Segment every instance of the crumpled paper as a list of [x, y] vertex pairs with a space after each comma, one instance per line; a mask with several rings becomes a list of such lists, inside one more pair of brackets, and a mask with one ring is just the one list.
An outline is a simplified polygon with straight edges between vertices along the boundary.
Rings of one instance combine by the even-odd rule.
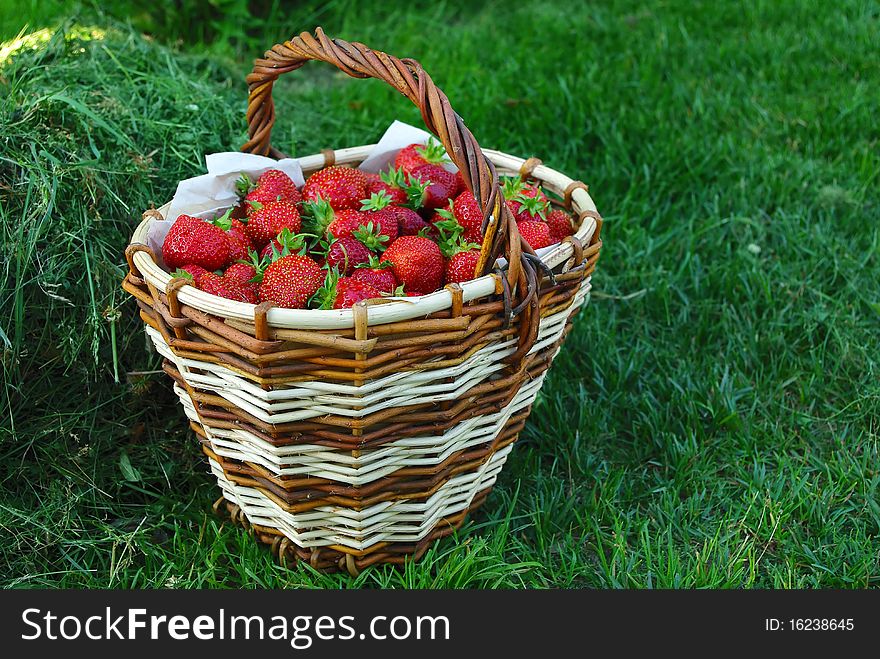
[[225, 152], [206, 155], [207, 174], [180, 181], [165, 220], [156, 220], [150, 225], [147, 237], [148, 244], [157, 256], [161, 255], [161, 248], [168, 231], [173, 223], [181, 214], [185, 214], [206, 219], [212, 219], [239, 202], [234, 185], [242, 172], [254, 179], [269, 169], [278, 169], [286, 173], [299, 188], [305, 183], [299, 160], [289, 158], [277, 160], [265, 156], [236, 152]]
[[[387, 169], [393, 162], [396, 155], [399, 150], [411, 144], [426, 144], [433, 136], [427, 131], [399, 121], [395, 120], [385, 132], [379, 142], [375, 145], [366, 159], [357, 168], [366, 172], [377, 173]], [[452, 162], [442, 164], [444, 168], [453, 173], [459, 170]]]

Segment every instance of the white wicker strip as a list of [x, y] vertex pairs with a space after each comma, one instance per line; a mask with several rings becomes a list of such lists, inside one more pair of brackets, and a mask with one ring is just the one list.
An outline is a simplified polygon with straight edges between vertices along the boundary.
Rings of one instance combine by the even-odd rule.
[[[320, 381], [301, 382], [267, 392], [223, 365], [176, 356], [169, 348], [160, 334], [148, 326], [146, 330], [158, 352], [175, 363], [181, 374], [190, 386], [214, 392], [266, 423], [277, 424], [303, 420], [329, 414], [353, 417], [364, 417], [389, 408], [460, 399], [471, 388], [483, 382], [503, 368], [501, 359], [515, 351], [514, 340], [493, 343], [481, 349], [456, 366], [434, 370], [427, 369], [400, 372], [373, 381], [361, 387]], [[537, 342], [530, 352], [535, 352], [558, 340], [569, 316], [581, 306], [590, 286], [588, 279], [583, 284], [570, 307], [541, 320]], [[285, 402], [269, 402], [267, 393], [274, 394], [272, 400]]]
[[451, 478], [424, 502], [401, 500], [381, 503], [361, 511], [335, 506], [321, 507], [300, 515], [287, 513], [258, 489], [237, 485], [227, 479], [221, 466], [215, 460], [210, 460], [211, 468], [226, 499], [240, 506], [251, 523], [279, 529], [293, 542], [302, 547], [341, 545], [360, 551], [380, 542], [415, 542], [427, 536], [439, 520], [467, 509], [477, 493], [493, 485], [512, 447], [509, 445], [494, 453], [479, 469]]
[[[359, 450], [357, 459], [350, 452], [328, 451], [326, 447], [311, 445], [277, 448], [244, 429], [230, 430], [202, 424], [216, 454], [221, 456], [258, 465], [279, 476], [308, 476], [331, 479], [338, 482], [361, 486], [391, 475], [401, 468], [438, 465], [458, 451], [491, 442], [497, 435], [511, 416], [532, 403], [544, 379], [543, 375], [523, 386], [510, 403], [497, 413], [467, 419], [439, 436], [422, 436], [395, 441], [376, 449]], [[193, 421], [200, 422], [189, 396], [183, 388], [174, 386], [187, 415]], [[292, 449], [303, 452], [293, 454]]]

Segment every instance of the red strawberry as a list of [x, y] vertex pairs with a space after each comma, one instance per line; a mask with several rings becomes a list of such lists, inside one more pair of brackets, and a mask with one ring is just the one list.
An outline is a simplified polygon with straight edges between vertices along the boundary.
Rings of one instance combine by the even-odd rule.
[[366, 214], [358, 210], [348, 209], [333, 212], [334, 219], [325, 228], [326, 233], [331, 234], [336, 238], [351, 236], [362, 226], [366, 224]]
[[481, 244], [483, 239], [482, 225], [483, 221], [483, 213], [477, 201], [471, 192], [466, 190], [458, 195], [453, 202], [452, 212], [456, 220], [464, 229], [464, 238], [469, 241]]
[[226, 234], [223, 230], [207, 221], [186, 215], [180, 215], [168, 232], [163, 243], [162, 255], [167, 267], [172, 269], [185, 265], [198, 265], [210, 271], [219, 269], [225, 266], [229, 259], [229, 242]]
[[466, 185], [463, 177], [460, 171], [455, 172], [455, 182], [456, 184], [455, 195], [458, 195], [467, 190], [467, 186]]
[[256, 276], [256, 270], [254, 266], [248, 263], [243, 263], [237, 262], [230, 265], [225, 271], [223, 276], [228, 279], [239, 281], [241, 283], [250, 283], [250, 280]]
[[365, 264], [361, 264], [357, 266], [350, 277], [354, 280], [365, 282], [373, 286], [381, 292], [391, 294], [397, 287], [397, 281], [394, 275], [391, 262], [386, 260], [380, 262], [375, 256], [371, 256], [370, 261]]
[[518, 177], [506, 179], [502, 185], [502, 191], [507, 203], [517, 222], [528, 221], [544, 220], [550, 209], [549, 202], [541, 189], [536, 184], [524, 182]]
[[410, 144], [399, 151], [395, 158], [394, 164], [396, 168], [399, 168], [407, 172], [412, 172], [417, 168], [426, 164], [438, 164], [446, 161], [446, 153], [442, 146], [436, 142], [433, 138], [429, 138], [427, 144]]
[[552, 243], [549, 226], [545, 222], [537, 221], [523, 221], [518, 223], [518, 228], [521, 235], [532, 248], [536, 250], [548, 246]]
[[261, 189], [278, 191], [282, 199], [296, 203], [302, 199], [300, 193], [292, 179], [282, 171], [275, 169], [270, 169], [261, 174], [258, 178], [256, 183], [256, 187]]
[[343, 277], [338, 280], [336, 284], [336, 293], [333, 308], [338, 309], [350, 308], [360, 301], [381, 297], [381, 292], [376, 288], [368, 283], [347, 277]]
[[311, 306], [321, 309], [338, 309], [349, 308], [360, 301], [381, 297], [381, 292], [367, 282], [355, 280], [349, 277], [340, 277], [339, 272], [335, 269], [328, 272], [322, 287], [315, 293], [310, 302]]
[[278, 201], [265, 204], [253, 204], [248, 212], [246, 228], [247, 234], [257, 249], [261, 249], [286, 228], [293, 233], [298, 233], [302, 227], [302, 221], [296, 205], [285, 201]]
[[560, 209], [555, 209], [548, 214], [546, 220], [550, 232], [551, 242], [555, 243], [559, 242], [566, 237], [571, 235], [575, 232], [572, 224], [571, 217], [564, 211]]
[[259, 283], [253, 280], [257, 277], [258, 269], [255, 265], [259, 267], [260, 275], [265, 265], [258, 262], [254, 265], [247, 263], [243, 263], [237, 262], [230, 265], [224, 273], [223, 277], [225, 280], [237, 282], [247, 294], [249, 302], [256, 304], [258, 297]]
[[208, 273], [203, 275], [200, 281], [199, 288], [208, 293], [232, 300], [253, 304], [257, 304], [257, 288], [253, 285], [244, 284], [236, 279], [223, 276], [219, 276], [213, 273]]
[[231, 216], [235, 208], [230, 208], [221, 216], [212, 221], [212, 223], [225, 231], [229, 242], [230, 253], [229, 254], [229, 261], [232, 262], [248, 258], [248, 252], [253, 246], [246, 232], [245, 224]]
[[438, 209], [437, 214], [438, 220], [433, 223], [438, 235], [438, 246], [443, 257], [447, 259], [445, 273], [446, 283], [466, 281], [474, 279], [477, 262], [480, 256], [480, 244], [469, 242], [465, 235], [465, 229], [456, 219], [453, 213], [454, 203], [450, 202], [449, 209]]
[[369, 199], [363, 199], [361, 209], [364, 213], [366, 224], [373, 223], [376, 234], [387, 237], [388, 245], [398, 237], [398, 226], [397, 215], [392, 205], [392, 198], [385, 192], [373, 193]]
[[338, 210], [359, 208], [361, 199], [366, 196], [367, 180], [363, 172], [349, 167], [341, 166], [331, 166], [313, 173], [306, 182], [302, 191], [302, 196], [305, 201], [315, 201], [319, 198], [326, 200], [332, 208]]
[[254, 248], [246, 233], [235, 229], [231, 229], [227, 232], [230, 248], [230, 253], [229, 260], [234, 262], [238, 260], [247, 259], [248, 251]]
[[398, 207], [391, 207], [390, 210], [396, 217], [398, 224], [398, 235], [416, 235], [428, 226], [424, 219], [416, 212], [410, 208]]
[[468, 281], [475, 278], [475, 271], [480, 255], [480, 249], [470, 249], [472, 250], [461, 251], [454, 254], [447, 263], [445, 271], [445, 280], [446, 284]]
[[415, 179], [430, 183], [422, 200], [422, 206], [431, 209], [446, 206], [449, 200], [455, 193], [457, 186], [454, 174], [437, 165], [427, 164], [414, 169], [411, 175]]
[[441, 286], [443, 277], [444, 261], [437, 244], [427, 238], [419, 236], [401, 236], [386, 251], [383, 258], [391, 261], [395, 277], [410, 292], [420, 294], [427, 294], [433, 292]]
[[270, 169], [259, 176], [255, 184], [248, 176], [243, 174], [236, 183], [236, 188], [245, 201], [255, 201], [263, 204], [281, 200], [297, 204], [301, 199], [301, 195], [294, 182], [282, 171], [275, 169]]
[[344, 275], [349, 275], [358, 265], [369, 262], [372, 254], [368, 248], [356, 238], [352, 236], [343, 236], [332, 241], [327, 247], [325, 263], [328, 268], [336, 269]]
[[[403, 179], [403, 170], [391, 170], [391, 173], [384, 172], [380, 174], [367, 173], [367, 195], [371, 196], [376, 193], [383, 192], [389, 196], [393, 205], [404, 205], [407, 201], [407, 196]], [[395, 183], [399, 177], [401, 183]]]
[[206, 269], [200, 266], [192, 264], [188, 264], [181, 267], [171, 274], [174, 277], [180, 277], [191, 280], [196, 287], [198, 287], [201, 277], [208, 272]]
[[295, 254], [283, 256], [269, 265], [264, 272], [262, 281], [259, 286], [259, 301], [271, 301], [280, 307], [293, 308], [305, 308], [310, 297], [321, 287], [325, 277], [324, 272], [316, 262], [307, 256]]

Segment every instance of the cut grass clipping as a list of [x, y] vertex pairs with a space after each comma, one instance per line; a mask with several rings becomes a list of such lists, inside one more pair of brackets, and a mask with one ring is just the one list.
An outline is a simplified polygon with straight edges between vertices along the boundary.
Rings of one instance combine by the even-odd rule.
[[[337, 35], [422, 61], [484, 146], [542, 158], [553, 167], [586, 180], [607, 221], [594, 295], [555, 364], [518, 445], [485, 508], [455, 537], [441, 541], [417, 564], [367, 570], [358, 577], [317, 574], [306, 565], [284, 570], [247, 534], [208, 512], [218, 493], [157, 360], [147, 348], [135, 308], [119, 291], [125, 244], [143, 209], [169, 200], [179, 179], [201, 173], [203, 153], [237, 148], [243, 142], [246, 63], [271, 42], [218, 59], [212, 44], [169, 47], [102, 16], [56, 29], [39, 22], [0, 48], [0, 341], [3, 349], [0, 451], [0, 585], [22, 587], [313, 587], [364, 586], [429, 587], [860, 587], [878, 585], [880, 355], [880, 239], [876, 107], [880, 106], [877, 7], [857, 2], [747, 5], [619, 2], [588, 8], [543, 1], [483, 10], [440, 3], [395, 18], [370, 3], [301, 9]], [[295, 154], [371, 142], [394, 117], [418, 124], [418, 113], [380, 83], [348, 80], [317, 64], [283, 78], [277, 87], [278, 147]]]

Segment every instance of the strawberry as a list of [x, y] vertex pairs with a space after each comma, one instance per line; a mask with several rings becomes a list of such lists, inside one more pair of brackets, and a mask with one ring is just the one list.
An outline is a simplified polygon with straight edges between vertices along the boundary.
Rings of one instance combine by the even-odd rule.
[[403, 169], [390, 169], [389, 171], [378, 174], [367, 173], [367, 195], [371, 196], [376, 193], [383, 192], [391, 198], [391, 204], [399, 206], [405, 204], [408, 198], [405, 189], [406, 185]]
[[248, 263], [237, 262], [230, 265], [225, 271], [223, 276], [228, 279], [239, 281], [241, 283], [249, 283], [256, 277], [257, 269], [252, 265]]
[[259, 285], [259, 301], [271, 301], [280, 307], [293, 308], [305, 308], [310, 297], [321, 287], [325, 277], [324, 272], [318, 264], [309, 257], [297, 254], [280, 257], [269, 265], [264, 272], [262, 281]]
[[465, 190], [455, 198], [451, 209], [455, 219], [464, 228], [464, 236], [466, 240], [477, 243], [482, 243], [483, 237], [482, 227], [483, 219], [483, 213], [478, 203], [473, 194], [469, 191]]
[[475, 271], [480, 255], [480, 249], [471, 249], [464, 251], [460, 251], [456, 253], [448, 260], [445, 271], [445, 283], [457, 283], [471, 280], [475, 278]]
[[349, 235], [334, 239], [326, 245], [324, 260], [326, 267], [339, 270], [344, 275], [350, 275], [356, 266], [361, 264], [368, 263], [372, 254], [368, 248], [354, 236]]
[[361, 210], [365, 212], [365, 220], [367, 224], [372, 223], [376, 229], [377, 235], [386, 236], [389, 244], [395, 240], [398, 236], [398, 224], [396, 211], [392, 210], [392, 198], [385, 192], [373, 193], [369, 199], [362, 200]]
[[398, 223], [398, 235], [416, 235], [429, 226], [422, 217], [416, 212], [410, 208], [400, 207], [390, 207], [391, 212], [395, 215]]
[[571, 217], [563, 210], [559, 209], [555, 209], [548, 214], [546, 220], [550, 232], [551, 242], [555, 243], [559, 242], [566, 237], [571, 235], [575, 232], [572, 224]]
[[334, 212], [334, 218], [326, 228], [325, 232], [332, 235], [337, 238], [347, 236], [351, 236], [359, 229], [366, 224], [366, 214], [357, 210], [346, 209]]
[[443, 147], [439, 144], [433, 138], [429, 138], [427, 144], [410, 144], [399, 151], [395, 158], [394, 164], [396, 168], [401, 169], [406, 172], [412, 172], [417, 168], [426, 164], [439, 164], [446, 161], [446, 153]]
[[304, 216], [304, 224], [307, 230], [314, 235], [321, 236], [331, 232], [336, 238], [345, 235], [350, 235], [361, 226], [363, 214], [360, 210], [348, 209], [334, 210], [326, 200], [318, 196], [315, 201], [305, 201], [302, 205]]
[[427, 164], [417, 168], [411, 173], [411, 177], [429, 184], [426, 192], [423, 197], [421, 206], [430, 209], [446, 206], [450, 198], [454, 196], [457, 185], [454, 174], [437, 165]]
[[467, 240], [465, 229], [456, 219], [453, 211], [454, 203], [450, 202], [449, 209], [438, 209], [437, 214], [440, 220], [435, 222], [434, 226], [438, 233], [438, 246], [442, 255], [446, 259], [445, 278], [446, 283], [467, 281], [474, 278], [476, 266], [480, 256], [480, 245]]
[[255, 184], [248, 176], [243, 174], [236, 183], [236, 189], [245, 201], [255, 201], [263, 204], [281, 200], [297, 204], [301, 199], [301, 195], [294, 182], [282, 171], [275, 169], [270, 169], [259, 176]]
[[357, 265], [354, 271], [351, 275], [352, 279], [370, 284], [383, 293], [392, 294], [397, 287], [397, 281], [394, 275], [391, 262], [386, 260], [379, 261], [374, 255], [371, 255], [369, 262]]
[[232, 217], [231, 216], [235, 208], [230, 208], [221, 216], [213, 220], [211, 223], [225, 231], [229, 242], [229, 261], [232, 262], [248, 258], [248, 252], [253, 246], [247, 234], [245, 225], [239, 220]]
[[172, 277], [188, 279], [197, 287], [198, 287], [201, 277], [208, 272], [206, 269], [200, 266], [192, 264], [188, 264], [181, 267], [172, 273]]
[[507, 203], [517, 222], [526, 221], [544, 220], [550, 208], [549, 202], [540, 187], [532, 183], [523, 182], [520, 177], [513, 177], [504, 181], [502, 185], [502, 191]]
[[367, 180], [363, 172], [349, 167], [341, 166], [331, 166], [316, 172], [309, 177], [304, 186], [302, 192], [302, 200], [314, 202], [320, 197], [328, 202], [333, 209], [338, 210], [359, 208], [361, 199], [366, 196]]
[[201, 277], [199, 288], [208, 293], [232, 300], [253, 304], [257, 304], [257, 289], [256, 285], [242, 283], [237, 279], [224, 276], [219, 276], [214, 273], [209, 272]]
[[286, 228], [293, 233], [299, 232], [302, 227], [302, 221], [296, 205], [286, 201], [277, 201], [264, 204], [254, 202], [248, 212], [247, 223], [245, 227], [247, 234], [257, 249], [261, 249]]
[[419, 294], [427, 294], [436, 290], [442, 284], [443, 276], [444, 262], [438, 245], [429, 239], [419, 236], [401, 236], [391, 244], [386, 251], [383, 258], [391, 261], [394, 274], [396, 278], [408, 291]]
[[532, 248], [536, 250], [548, 246], [552, 243], [549, 226], [545, 222], [537, 221], [527, 221], [518, 222], [518, 228], [521, 235]]
[[358, 302], [365, 300], [381, 297], [381, 292], [376, 288], [368, 283], [347, 277], [343, 277], [338, 280], [336, 284], [336, 294], [333, 306], [334, 309], [350, 308]]
[[455, 182], [456, 186], [454, 194], [458, 195], [467, 190], [467, 186], [466, 185], [463, 177], [460, 171], [455, 172]]
[[162, 254], [167, 268], [175, 268], [185, 265], [198, 265], [210, 271], [224, 267], [229, 262], [229, 243], [226, 233], [220, 228], [206, 221], [187, 215], [180, 215], [170, 228], [163, 243]]

